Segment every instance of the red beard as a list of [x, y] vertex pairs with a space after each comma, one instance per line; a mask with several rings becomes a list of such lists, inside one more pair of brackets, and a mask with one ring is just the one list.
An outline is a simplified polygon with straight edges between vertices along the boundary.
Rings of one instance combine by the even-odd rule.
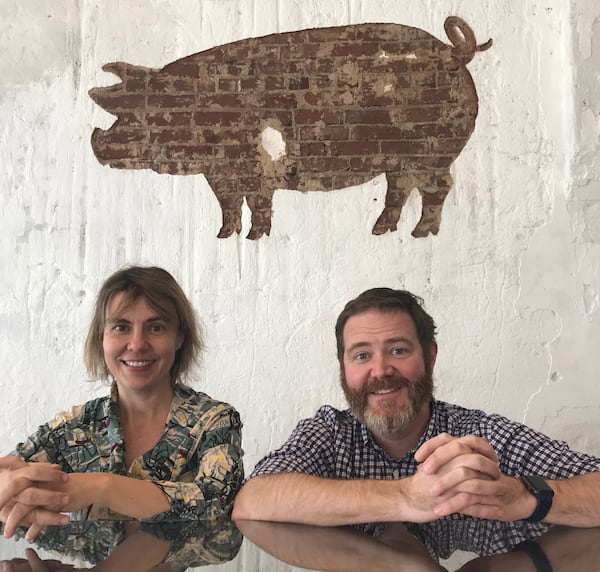
[[[411, 380], [400, 375], [370, 379], [366, 385], [360, 389], [356, 390], [349, 388], [343, 370], [341, 376], [341, 384], [350, 408], [354, 415], [374, 433], [379, 434], [393, 434], [404, 430], [410, 426], [432, 398], [433, 392], [433, 382], [431, 374], [426, 372], [420, 379]], [[375, 412], [370, 409], [368, 402], [368, 394], [377, 391], [391, 389], [399, 389], [404, 387], [408, 388], [408, 401], [402, 406], [394, 410], [388, 408], [384, 411]]]

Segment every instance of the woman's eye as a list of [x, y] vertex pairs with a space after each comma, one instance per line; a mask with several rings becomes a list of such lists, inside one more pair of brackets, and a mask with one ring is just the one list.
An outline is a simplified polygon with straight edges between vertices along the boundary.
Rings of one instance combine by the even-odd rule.
[[151, 325], [151, 332], [156, 333], [162, 333], [164, 330], [165, 332], [165, 326], [162, 324], [156, 323]]
[[117, 324], [113, 327], [113, 331], [114, 331], [118, 333], [123, 333], [127, 331], [127, 326], [122, 324]]

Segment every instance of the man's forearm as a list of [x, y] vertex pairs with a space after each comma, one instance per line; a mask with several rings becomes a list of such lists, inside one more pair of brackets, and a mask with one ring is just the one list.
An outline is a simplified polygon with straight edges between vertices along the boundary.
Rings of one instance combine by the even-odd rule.
[[233, 519], [265, 520], [283, 522], [295, 522], [328, 526], [383, 521], [408, 520], [408, 510], [402, 481], [380, 480], [337, 480], [296, 473], [279, 473], [258, 476], [251, 479], [244, 485], [236, 497], [233, 513]]
[[555, 492], [552, 507], [544, 521], [548, 523], [582, 527], [600, 526], [600, 472], [596, 472], [577, 476], [567, 479], [548, 482]]

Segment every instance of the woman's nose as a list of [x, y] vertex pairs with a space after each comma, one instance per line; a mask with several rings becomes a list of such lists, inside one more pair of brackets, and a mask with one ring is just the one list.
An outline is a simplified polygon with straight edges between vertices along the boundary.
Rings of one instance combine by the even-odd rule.
[[141, 329], [134, 328], [131, 333], [128, 343], [128, 349], [135, 351], [141, 351], [147, 347], [147, 338], [145, 332]]

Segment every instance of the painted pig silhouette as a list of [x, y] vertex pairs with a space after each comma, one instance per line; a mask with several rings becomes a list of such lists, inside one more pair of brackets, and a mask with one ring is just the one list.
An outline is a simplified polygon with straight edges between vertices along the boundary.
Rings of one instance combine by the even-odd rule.
[[204, 174], [222, 208], [223, 222], [218, 236], [223, 238], [241, 230], [241, 209], [244, 197], [251, 212], [250, 240], [270, 233], [274, 189], [325, 191], [361, 184], [385, 172], [388, 185], [384, 208], [371, 232], [378, 234], [396, 230], [404, 202], [413, 189], [418, 189], [422, 199], [422, 215], [412, 233], [416, 238], [438, 233], [443, 203], [453, 183], [449, 169], [473, 132], [478, 108], [477, 93], [466, 65], [477, 52], [489, 48], [491, 41], [479, 46], [471, 29], [461, 18], [449, 17], [444, 24], [451, 46], [419, 29], [397, 24], [365, 24], [299, 31], [241, 40], [183, 58], [156, 70], [120, 62], [107, 64], [102, 69], [116, 74], [122, 82], [111, 86], [94, 88], [89, 92], [94, 101], [118, 118], [108, 130], [94, 129], [91, 140], [94, 153], [100, 162], [119, 169], [148, 169], [172, 175]]

